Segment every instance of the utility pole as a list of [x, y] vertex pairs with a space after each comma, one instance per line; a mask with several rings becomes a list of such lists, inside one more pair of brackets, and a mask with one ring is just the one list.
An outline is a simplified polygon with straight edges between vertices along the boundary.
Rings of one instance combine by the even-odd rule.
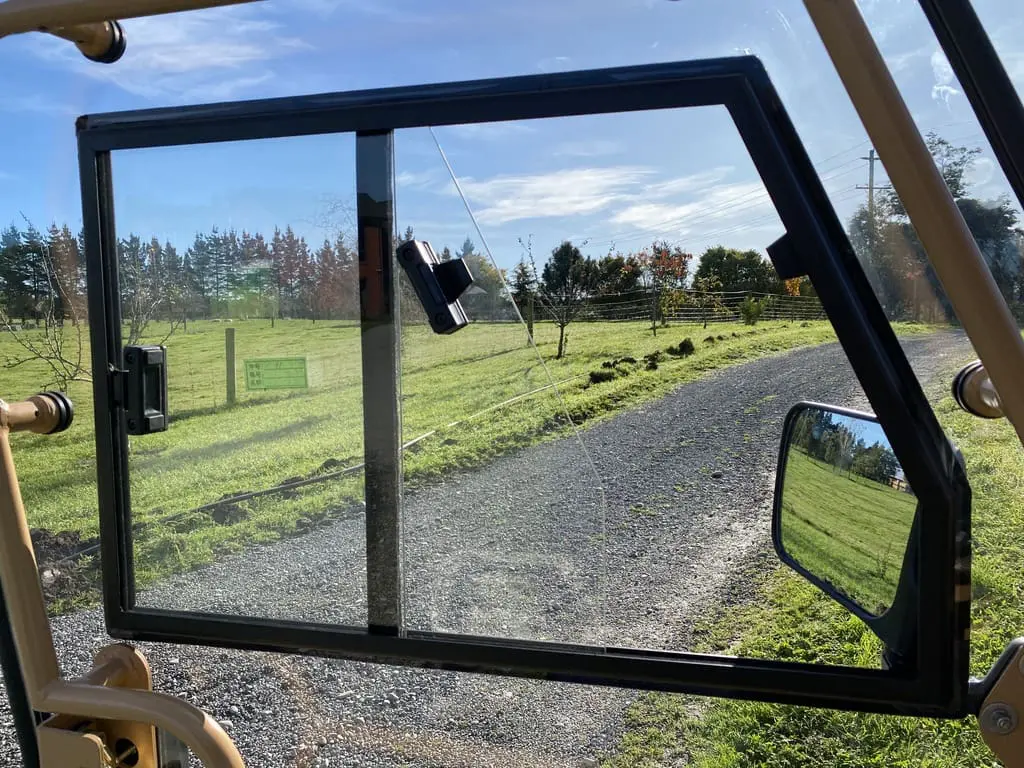
[[865, 160], [869, 163], [869, 177], [867, 186], [858, 185], [857, 189], [866, 189], [868, 193], [868, 213], [871, 221], [874, 222], [875, 216], [875, 209], [874, 194], [875, 190], [874, 177], [874, 173], [875, 163], [878, 159], [873, 147], [869, 152], [869, 156], [859, 158]]

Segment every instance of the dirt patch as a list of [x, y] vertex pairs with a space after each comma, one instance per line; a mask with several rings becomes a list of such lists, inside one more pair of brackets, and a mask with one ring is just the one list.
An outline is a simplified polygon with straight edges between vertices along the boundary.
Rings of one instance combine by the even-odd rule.
[[37, 561], [40, 581], [46, 600], [51, 603], [76, 598], [99, 584], [99, 559], [95, 557], [79, 557], [79, 552], [96, 547], [98, 538], [83, 539], [79, 531], [63, 531], [55, 533], [44, 528], [30, 530], [30, 534]]
[[248, 518], [249, 512], [238, 504], [223, 504], [209, 510], [210, 517], [219, 525], [234, 525]]

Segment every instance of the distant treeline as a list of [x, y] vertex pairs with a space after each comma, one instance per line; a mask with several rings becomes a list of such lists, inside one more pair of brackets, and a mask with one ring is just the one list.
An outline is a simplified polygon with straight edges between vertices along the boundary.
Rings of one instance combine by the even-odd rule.
[[888, 485], [897, 485], [902, 479], [899, 462], [891, 448], [877, 441], [868, 445], [858, 430], [863, 426], [860, 422], [817, 409], [806, 409], [796, 420], [791, 435], [791, 443], [812, 457], [829, 464], [837, 469]]
[[[359, 314], [357, 244], [343, 235], [312, 245], [289, 226], [269, 234], [217, 229], [195, 235], [193, 242], [184, 250], [170, 242], [133, 233], [118, 240], [120, 288], [126, 316], [144, 316], [148, 320], [176, 321], [213, 318], [289, 318], [358, 320]], [[31, 225], [21, 228], [12, 225], [0, 233], [0, 306], [8, 322], [83, 322], [87, 320], [85, 252], [82, 233], [75, 233], [66, 224], [41, 231]], [[592, 258], [579, 256], [586, 275], [580, 300], [598, 305], [632, 291], [656, 295], [663, 304], [671, 289], [687, 285], [690, 255], [657, 242], [651, 249]], [[440, 250], [441, 259], [465, 258], [475, 279], [474, 289], [463, 299], [475, 319], [512, 319], [516, 311], [503, 283], [509, 278], [513, 297], [518, 300], [536, 284], [546, 284], [550, 295], [559, 291], [557, 269], [543, 274], [551, 259], [528, 276], [496, 270], [468, 237], [454, 254], [447, 245]], [[704, 253], [694, 281], [716, 291], [746, 291], [762, 293], [809, 292], [807, 283], [796, 290], [778, 280], [770, 263], [754, 251], [739, 251], [718, 247]], [[421, 319], [419, 307], [403, 274], [403, 311], [408, 319]], [[415, 237], [409, 227], [398, 240]]]

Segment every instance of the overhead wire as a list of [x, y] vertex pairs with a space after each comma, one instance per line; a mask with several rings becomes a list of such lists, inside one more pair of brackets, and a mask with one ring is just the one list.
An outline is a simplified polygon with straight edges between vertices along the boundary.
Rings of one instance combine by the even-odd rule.
[[[711, 210], [694, 216], [678, 216], [640, 229], [630, 230], [619, 233], [571, 237], [571, 240], [586, 239], [592, 242], [614, 244], [632, 242], [663, 233], [667, 230], [685, 225], [692, 225], [709, 219], [718, 218], [731, 211], [735, 214], [745, 210], [761, 207], [771, 202], [768, 192], [762, 187], [725, 200]], [[821, 182], [831, 181], [861, 170], [859, 166], [840, 172], [835, 172], [855, 163], [860, 164], [860, 158], [854, 158], [824, 171], [827, 175], [821, 177]], [[851, 151], [860, 145], [855, 145], [845, 151]]]

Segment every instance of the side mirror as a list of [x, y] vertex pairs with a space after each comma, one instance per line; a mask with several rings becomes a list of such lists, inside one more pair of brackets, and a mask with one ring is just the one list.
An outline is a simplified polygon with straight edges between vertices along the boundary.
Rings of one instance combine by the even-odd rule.
[[787, 414], [779, 457], [773, 512], [772, 535], [774, 547], [781, 560], [864, 621], [886, 645], [886, 666], [897, 666], [913, 653], [916, 630], [918, 526], [918, 502], [882, 429], [875, 416], [821, 404], [799, 403]]

